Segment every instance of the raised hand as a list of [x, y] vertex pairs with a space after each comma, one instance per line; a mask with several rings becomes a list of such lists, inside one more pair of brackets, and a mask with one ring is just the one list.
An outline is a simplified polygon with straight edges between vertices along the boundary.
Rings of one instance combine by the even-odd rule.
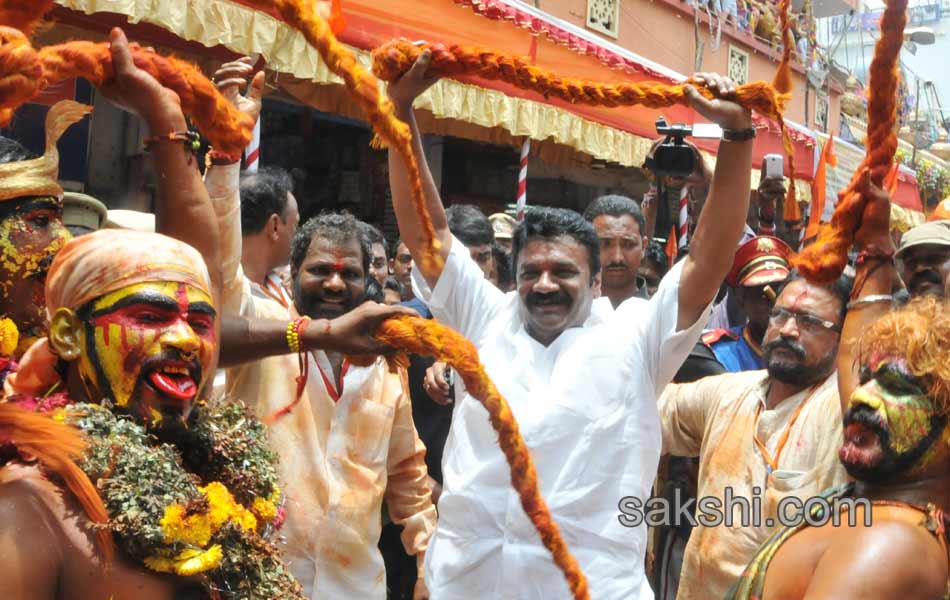
[[692, 78], [695, 82], [704, 85], [717, 95], [717, 99], [709, 100], [704, 97], [691, 85], [684, 86], [685, 94], [690, 106], [704, 117], [726, 129], [744, 129], [752, 127], [751, 111], [733, 101], [737, 86], [732, 80], [714, 73], [695, 73]]
[[247, 85], [247, 80], [254, 68], [250, 57], [242, 57], [240, 59], [222, 64], [215, 73], [212, 79], [219, 90], [233, 105], [256, 121], [260, 115], [265, 88], [264, 83], [265, 75], [263, 71], [254, 75], [249, 89], [246, 95], [241, 95], [241, 89]]
[[[431, 50], [425, 49], [411, 68], [403, 76], [389, 84], [387, 90], [389, 98], [398, 109], [406, 109], [411, 108], [412, 102], [421, 94], [438, 81], [438, 77], [427, 77], [426, 73], [429, 67], [432, 55]], [[435, 48], [440, 47], [436, 44]]]

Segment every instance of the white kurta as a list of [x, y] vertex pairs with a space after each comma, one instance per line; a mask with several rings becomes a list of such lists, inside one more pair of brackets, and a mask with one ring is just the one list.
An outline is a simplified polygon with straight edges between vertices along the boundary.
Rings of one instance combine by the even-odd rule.
[[[509, 403], [537, 467], [542, 493], [568, 545], [589, 580], [592, 599], [653, 598], [644, 574], [646, 526], [630, 529], [620, 525], [618, 503], [625, 495], [648, 499], [660, 456], [661, 438], [656, 399], [696, 343], [709, 310], [687, 330], [676, 333], [680, 266], [673, 267], [650, 302], [635, 299], [613, 311], [606, 297], [595, 301], [585, 325], [567, 330], [547, 348], [528, 336], [520, 313], [517, 293], [504, 294], [492, 286], [458, 240], [453, 239], [450, 255], [434, 291], [413, 271], [416, 291], [440, 321], [456, 329], [476, 344], [488, 373]], [[552, 600], [569, 597], [567, 585], [523, 510], [510, 482], [510, 472], [484, 408], [460, 387], [443, 461], [444, 487], [439, 506], [439, 522], [425, 559], [426, 582], [434, 600], [480, 598], [530, 600]]]

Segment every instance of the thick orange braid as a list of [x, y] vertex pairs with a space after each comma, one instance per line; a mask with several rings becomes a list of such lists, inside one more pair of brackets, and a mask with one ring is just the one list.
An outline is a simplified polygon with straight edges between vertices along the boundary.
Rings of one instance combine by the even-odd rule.
[[[0, 126], [8, 124], [15, 109], [35, 97], [48, 86], [73, 77], [83, 77], [98, 87], [108, 82], [114, 75], [109, 44], [78, 41], [43, 48], [37, 51], [22, 32], [12, 27], [0, 27]], [[251, 138], [253, 123], [250, 118], [233, 107], [197, 68], [181, 60], [162, 56], [133, 44], [131, 48], [135, 64], [155, 77], [160, 83], [178, 94], [184, 112], [218, 151], [238, 159]], [[0, 6], [0, 15], [5, 14], [6, 3]]]
[[[779, 92], [785, 94], [791, 94], [792, 90], [791, 63], [791, 58], [794, 45], [794, 38], [791, 32], [790, 12], [791, 0], [781, 0], [778, 6], [780, 18], [781, 36], [783, 47], [783, 55], [771, 85]], [[801, 211], [798, 204], [794, 178], [793, 148], [784, 122], [781, 118], [778, 122], [782, 132], [783, 146], [789, 161], [789, 167], [791, 175], [789, 191], [784, 203], [783, 220], [789, 223], [800, 224], [802, 217]]]
[[537, 475], [531, 456], [508, 405], [481, 365], [475, 346], [461, 335], [435, 321], [409, 316], [389, 319], [382, 324], [376, 334], [377, 339], [409, 353], [431, 356], [452, 366], [460, 375], [468, 392], [483, 404], [497, 433], [500, 446], [509, 464], [511, 481], [520, 498], [522, 507], [540, 534], [543, 544], [551, 553], [555, 562], [564, 574], [575, 599], [589, 598], [587, 582], [575, 559], [570, 553], [540, 493]]
[[[365, 112], [376, 135], [402, 157], [407, 169], [413, 203], [418, 213], [427, 217], [419, 167], [412, 152], [412, 139], [409, 127], [395, 116], [394, 108], [386, 96], [380, 92], [378, 80], [358, 62], [354, 54], [337, 40], [330, 27], [319, 15], [314, 0], [254, 0], [250, 3], [262, 9], [276, 10], [285, 22], [303, 34], [307, 40], [319, 53], [330, 70], [343, 79], [346, 87]], [[423, 243], [428, 249], [421, 260], [427, 264], [426, 268], [441, 270], [443, 263], [431, 218], [423, 218]]]
[[[533, 65], [528, 58], [508, 55], [470, 46], [416, 45], [406, 40], [392, 40], [375, 49], [373, 53], [373, 72], [384, 81], [394, 81], [407, 72], [426, 48], [432, 52], [428, 74], [434, 76], [474, 75], [489, 80], [500, 80], [522, 89], [535, 91], [546, 97], [553, 97], [574, 104], [611, 107], [642, 105], [653, 109], [688, 103], [683, 86], [655, 82], [608, 84], [561, 76]], [[790, 57], [790, 51], [779, 68], [779, 74], [785, 73], [778, 81], [785, 89], [766, 82], [754, 82], [738, 86], [735, 100], [741, 105], [776, 121], [781, 129], [790, 168], [794, 174], [793, 151], [791, 141], [784, 124], [783, 113], [790, 96], [790, 77], [785, 60]], [[712, 91], [692, 80], [684, 82], [693, 85], [707, 100], [715, 97]], [[794, 205], [794, 177], [788, 195]]]
[[[16, 453], [25, 460], [36, 461], [47, 473], [59, 476], [92, 522], [105, 526], [109, 520], [108, 513], [94, 485], [75, 461], [83, 456], [86, 445], [79, 430], [54, 420], [49, 413], [40, 413], [26, 410], [12, 403], [0, 403], [0, 450], [6, 445], [12, 446]], [[99, 548], [107, 562], [115, 555], [111, 533], [106, 527], [100, 527], [96, 533]]]
[[855, 234], [860, 227], [867, 200], [856, 190], [866, 169], [870, 169], [872, 182], [879, 187], [889, 170], [898, 143], [895, 127], [897, 112], [899, 78], [898, 62], [906, 19], [907, 0], [888, 0], [881, 21], [881, 37], [877, 43], [870, 68], [868, 113], [867, 154], [855, 172], [847, 188], [839, 193], [839, 201], [830, 224], [821, 230], [815, 243], [807, 247], [794, 259], [793, 264], [810, 280], [820, 284], [830, 284], [841, 275], [847, 263], [847, 254], [853, 243]]
[[53, 0], [4, 0], [0, 5], [0, 21], [3, 25], [21, 30], [25, 35], [30, 35], [34, 26], [41, 16], [50, 10], [53, 5]]

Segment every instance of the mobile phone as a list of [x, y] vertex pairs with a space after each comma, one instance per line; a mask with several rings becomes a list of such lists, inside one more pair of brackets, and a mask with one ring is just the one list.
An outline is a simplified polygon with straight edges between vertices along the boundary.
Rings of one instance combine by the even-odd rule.
[[455, 396], [454, 375], [454, 370], [450, 367], [446, 366], [444, 373], [444, 378], [449, 388], [449, 392], [448, 397], [454, 400]]
[[784, 164], [783, 166], [784, 157], [779, 154], [768, 154], [764, 156], [765, 172], [765, 177], [768, 179], [779, 179], [783, 178]]

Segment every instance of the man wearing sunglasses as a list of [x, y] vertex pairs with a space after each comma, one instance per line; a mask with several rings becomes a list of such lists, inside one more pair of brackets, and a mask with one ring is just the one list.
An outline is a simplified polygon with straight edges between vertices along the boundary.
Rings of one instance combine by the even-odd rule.
[[[779, 526], [779, 501], [792, 495], [803, 501], [847, 480], [838, 458], [842, 429], [835, 366], [840, 334], [851, 287], [851, 279], [843, 278], [828, 287], [815, 286], [793, 272], [780, 290], [770, 313], [762, 344], [765, 369], [728, 373], [687, 384], [667, 386], [659, 401], [664, 453], [700, 458], [697, 522], [685, 551], [678, 598], [685, 599], [723, 597], [763, 541]], [[715, 516], [703, 509], [703, 499], [710, 497], [721, 500], [722, 513], [731, 514], [732, 521], [713, 526], [699, 515]], [[747, 503], [751, 508], [735, 508], [738, 503]], [[726, 499], [734, 498], [731, 512]]]

